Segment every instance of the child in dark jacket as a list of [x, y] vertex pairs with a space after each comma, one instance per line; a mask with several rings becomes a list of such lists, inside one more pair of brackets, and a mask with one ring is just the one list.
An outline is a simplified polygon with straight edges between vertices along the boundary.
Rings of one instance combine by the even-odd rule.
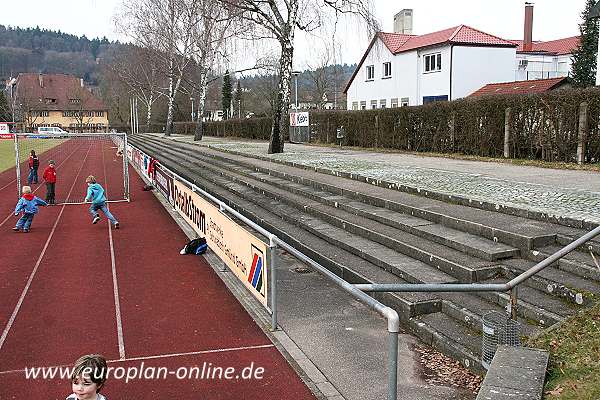
[[38, 205], [46, 206], [48, 205], [45, 201], [32, 194], [30, 186], [23, 186], [22, 191], [23, 195], [17, 204], [15, 210], [15, 215], [18, 215], [21, 211], [23, 214], [13, 229], [16, 233], [22, 229], [24, 233], [28, 233], [34, 216], [38, 213]]
[[47, 192], [46, 193], [46, 202], [49, 204], [55, 204], [55, 191], [56, 177], [55, 162], [52, 160], [49, 161], [49, 166], [44, 170], [43, 177], [46, 183]]
[[29, 169], [30, 171], [28, 177], [28, 184], [31, 185], [32, 183], [37, 184], [38, 182], [38, 177], [39, 159], [36, 154], [34, 150], [31, 150], [28, 162]]

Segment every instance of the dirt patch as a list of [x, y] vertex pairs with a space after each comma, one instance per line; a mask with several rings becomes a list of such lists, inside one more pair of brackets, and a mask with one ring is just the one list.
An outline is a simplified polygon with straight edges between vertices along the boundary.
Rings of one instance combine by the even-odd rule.
[[458, 362], [433, 349], [420, 345], [415, 345], [414, 350], [418, 355], [422, 368], [422, 377], [428, 383], [434, 385], [440, 385], [461, 388], [473, 394], [477, 394], [481, 385], [483, 378], [472, 372]]

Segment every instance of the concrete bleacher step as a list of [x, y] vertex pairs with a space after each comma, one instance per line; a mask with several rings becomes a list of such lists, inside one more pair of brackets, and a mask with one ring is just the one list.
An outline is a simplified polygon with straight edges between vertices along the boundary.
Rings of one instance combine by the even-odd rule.
[[[488, 301], [473, 293], [443, 293], [439, 295], [443, 299], [442, 306], [442, 312], [469, 326], [475, 331], [482, 332], [483, 317], [490, 312], [495, 312], [506, 313], [508, 310], [496, 303]], [[521, 334], [528, 337], [536, 334], [540, 332], [542, 328], [531, 320], [519, 316], [518, 319], [521, 329]]]
[[[555, 265], [560, 269], [590, 280], [600, 283], [600, 269], [595, 264], [589, 252], [590, 251], [575, 250], [558, 261]], [[550, 245], [529, 251], [526, 255], [530, 260], [538, 262], [546, 258], [562, 248], [564, 246], [558, 245]], [[600, 252], [594, 251], [594, 255], [600, 264]]]
[[[547, 293], [566, 299], [574, 304], [581, 305], [588, 305], [594, 300], [600, 297], [600, 284], [597, 282], [566, 270], [557, 268], [554, 266], [549, 266], [525, 282], [526, 285]], [[536, 262], [521, 259], [505, 260], [502, 265], [505, 269], [505, 275], [509, 280], [535, 266]]]
[[425, 343], [433, 347], [459, 361], [464, 365], [480, 373], [485, 371], [482, 366], [480, 357], [482, 345], [482, 338], [481, 333], [446, 314], [439, 312], [419, 316], [414, 318], [411, 325], [411, 330], [418, 334]]
[[[303, 184], [280, 178], [265, 172], [257, 172], [249, 167], [241, 168], [234, 163], [220, 160], [226, 163], [229, 169], [285, 190], [346, 211], [406, 231], [410, 233], [447, 246], [468, 254], [491, 261], [512, 257], [519, 255], [519, 249], [496, 241], [486, 239], [464, 232], [437, 224], [422, 218], [412, 217], [398, 212], [356, 201], [349, 197], [316, 188], [307, 184]], [[291, 175], [285, 175], [288, 179]]]
[[[557, 235], [548, 233], [548, 226], [554, 226], [546, 222], [535, 221], [520, 217], [498, 213], [460, 205], [449, 205], [439, 200], [433, 200], [364, 183], [342, 179], [333, 179], [325, 174], [316, 178], [311, 175], [313, 171], [274, 163], [245, 156], [221, 151], [217, 149], [211, 149], [203, 148], [202, 153], [211, 157], [241, 164], [265, 173], [326, 190], [330, 192], [342, 194], [363, 202], [413, 215], [460, 230], [503, 242], [522, 249], [526, 249], [554, 242]], [[197, 146], [190, 144], [177, 143], [182, 148], [199, 150]], [[280, 171], [289, 171], [293, 169], [293, 173]]]
[[[329, 223], [375, 242], [394, 249], [435, 267], [465, 282], [471, 282], [487, 278], [498, 274], [498, 268], [488, 262], [475, 258], [439, 244], [425, 240], [406, 232], [397, 230], [389, 226], [383, 226], [374, 221], [355, 216], [319, 203], [308, 201], [301, 197], [284, 192], [279, 189], [272, 188], [261, 182], [253, 182], [246, 178], [237, 177], [230, 172], [217, 171], [217, 167], [206, 164], [202, 165], [214, 172], [244, 184], [259, 193], [275, 199], [282, 200]], [[333, 214], [342, 214], [341, 217]], [[437, 256], [441, 253], [445, 256]], [[195, 163], [202, 163], [200, 160]], [[351, 220], [357, 223], [348, 222]]]

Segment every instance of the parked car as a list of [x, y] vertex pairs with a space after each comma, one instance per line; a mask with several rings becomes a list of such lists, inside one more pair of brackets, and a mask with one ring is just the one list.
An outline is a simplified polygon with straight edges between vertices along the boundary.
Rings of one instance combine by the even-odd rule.
[[37, 133], [40, 134], [64, 134], [69, 133], [63, 130], [59, 127], [50, 127], [44, 126], [46, 127], [38, 127], [37, 129]]

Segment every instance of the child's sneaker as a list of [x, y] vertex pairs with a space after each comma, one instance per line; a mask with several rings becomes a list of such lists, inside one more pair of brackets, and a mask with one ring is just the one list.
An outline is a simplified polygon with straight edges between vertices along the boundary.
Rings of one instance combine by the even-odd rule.
[[12, 230], [16, 232], [20, 231], [20, 228], [16, 227], [13, 227]]
[[95, 216], [92, 222], [94, 224], [96, 224], [99, 220], [100, 222], [100, 216], [96, 215], [98, 216]]
[[29, 229], [23, 229], [23, 233], [28, 233], [29, 231]]
[[116, 222], [114, 225], [115, 230], [116, 229], [119, 229], [119, 222]]

